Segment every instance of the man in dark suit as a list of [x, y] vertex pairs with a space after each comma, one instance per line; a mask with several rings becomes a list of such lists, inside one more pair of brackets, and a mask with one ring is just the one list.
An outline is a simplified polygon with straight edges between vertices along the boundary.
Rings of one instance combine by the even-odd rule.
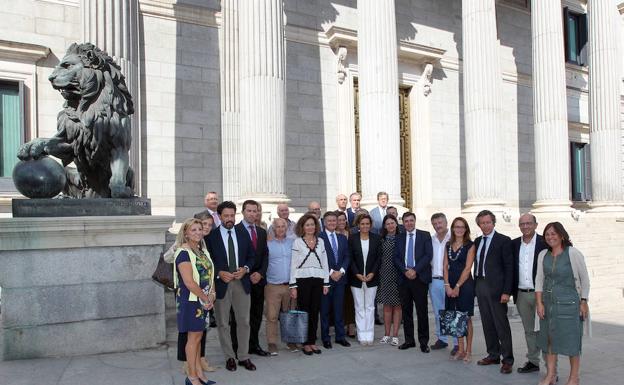
[[357, 192], [353, 192], [350, 196], [349, 198], [350, 202], [350, 206], [352, 206], [347, 209], [347, 214], [348, 224], [350, 228], [356, 227], [354, 222], [356, 215], [357, 212], [360, 208], [361, 196], [362, 195]]
[[534, 326], [536, 310], [535, 288], [534, 284], [537, 268], [537, 261], [539, 253], [547, 247], [542, 237], [535, 232], [538, 224], [534, 215], [527, 213], [519, 217], [519, 226], [522, 236], [512, 240], [512, 247], [514, 259], [514, 276], [513, 295], [515, 304], [522, 320], [528, 352], [527, 356], [528, 360], [523, 367], [516, 369], [520, 373], [539, 372], [540, 359], [537, 344], [537, 334], [534, 330]]
[[[261, 213], [258, 209], [258, 203], [254, 200], [244, 200], [242, 211], [244, 219], [235, 226], [237, 230], [244, 230], [248, 233], [254, 250], [255, 258], [254, 266], [250, 266], [250, 273], [249, 278], [251, 283], [250, 298], [251, 299], [249, 320], [250, 326], [249, 349], [249, 353], [261, 356], [267, 356], [270, 354], [260, 347], [258, 335], [262, 323], [264, 299], [264, 288], [266, 284], [266, 273], [268, 266], [268, 257], [267, 232], [263, 228], [256, 226], [256, 220]], [[237, 350], [236, 339], [236, 322], [234, 316], [231, 323], [232, 339], [235, 351]]]
[[350, 346], [350, 343], [346, 341], [343, 318], [343, 307], [345, 287], [347, 283], [346, 273], [350, 263], [347, 238], [344, 235], [335, 233], [337, 222], [337, 216], [335, 212], [331, 211], [325, 213], [323, 217], [325, 225], [325, 229], [320, 233], [319, 237], [323, 239], [327, 257], [330, 276], [330, 289], [327, 295], [322, 296], [321, 305], [321, 334], [323, 345], [327, 350], [332, 348], [329, 332], [330, 320], [330, 312], [333, 311], [334, 316], [335, 338], [336, 343], [346, 347]]
[[512, 367], [514, 361], [510, 326], [507, 316], [507, 304], [512, 293], [513, 285], [513, 256], [510, 238], [495, 231], [496, 217], [490, 210], [483, 210], [477, 214], [476, 222], [483, 234], [474, 241], [477, 248], [474, 266], [475, 290], [482, 322], [488, 356], [478, 361], [478, 365], [487, 365], [498, 364], [502, 361], [500, 372], [506, 374], [511, 373]]
[[249, 274], [251, 267], [255, 266], [255, 253], [248, 233], [243, 229], [234, 227], [236, 211], [236, 205], [232, 202], [226, 201], [218, 205], [217, 210], [222, 224], [209, 234], [207, 246], [214, 264], [215, 272], [215, 284], [217, 298], [214, 305], [216, 315], [219, 338], [222, 349], [226, 357], [226, 368], [230, 371], [236, 370], [236, 354], [233, 349], [229, 322], [231, 309], [233, 309], [237, 320], [237, 340], [239, 349], [238, 364], [242, 365], [248, 370], [255, 370], [256, 368], [249, 358], [248, 352], [249, 334], [250, 295], [251, 285]]
[[428, 345], [429, 341], [428, 308], [427, 298], [428, 286], [431, 282], [431, 262], [433, 254], [430, 234], [425, 231], [415, 229], [416, 218], [413, 212], [405, 212], [402, 217], [405, 232], [397, 236], [394, 263], [399, 273], [399, 289], [402, 302], [402, 306], [405, 341], [398, 349], [404, 350], [415, 347], [413, 315], [413, 307], [416, 307], [418, 327], [418, 339], [422, 353], [429, 353], [430, 349]]

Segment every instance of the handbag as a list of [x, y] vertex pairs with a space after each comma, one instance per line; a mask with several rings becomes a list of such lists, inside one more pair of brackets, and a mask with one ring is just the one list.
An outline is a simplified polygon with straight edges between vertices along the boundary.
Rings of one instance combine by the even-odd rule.
[[440, 320], [440, 335], [446, 335], [456, 337], [463, 337], [467, 335], [468, 321], [468, 312], [466, 312], [455, 310], [439, 310]]
[[307, 340], [308, 330], [308, 313], [303, 311], [290, 309], [290, 310], [280, 313], [280, 330], [281, 338], [284, 343], [301, 344]]
[[167, 263], [164, 259], [164, 253], [161, 253], [159, 259], [157, 266], [151, 278], [156, 282], [161, 285], [166, 289], [172, 291], [174, 290], [173, 270], [173, 266], [171, 263]]

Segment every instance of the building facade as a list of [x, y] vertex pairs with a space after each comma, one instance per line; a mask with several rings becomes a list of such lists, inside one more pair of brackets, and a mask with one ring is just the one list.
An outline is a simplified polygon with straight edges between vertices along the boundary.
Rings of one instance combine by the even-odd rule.
[[2, 160], [0, 190], [3, 212], [10, 212], [10, 200], [16, 193], [9, 177], [15, 160], [15, 145], [30, 138], [53, 135], [62, 99], [46, 80], [68, 46], [74, 41], [91, 41], [115, 57], [121, 66], [138, 108], [133, 118], [132, 164], [137, 172], [138, 193], [152, 199], [153, 212], [183, 218], [200, 209], [205, 191], [216, 191], [226, 199], [258, 198], [269, 212], [274, 203], [287, 202], [301, 212], [309, 200], [320, 200], [324, 207], [333, 208], [335, 194], [362, 191], [366, 203], [373, 204], [377, 191], [388, 191], [391, 202], [425, 216], [439, 210], [451, 213], [475, 212], [484, 206], [515, 217], [521, 211], [619, 210], [623, 195], [622, 162], [622, 32], [624, 4], [613, 0], [532, 2], [525, 0], [432, 1], [428, 0], [339, 1], [143, 0], [34, 0], [15, 2], [2, 0], [2, 19], [15, 21], [0, 27], [0, 86], [3, 93]]

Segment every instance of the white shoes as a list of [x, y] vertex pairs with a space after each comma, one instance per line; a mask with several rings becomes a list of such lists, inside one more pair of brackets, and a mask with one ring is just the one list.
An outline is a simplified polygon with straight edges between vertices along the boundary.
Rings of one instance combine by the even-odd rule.
[[390, 344], [393, 346], [397, 346], [399, 345], [399, 341], [398, 337], [392, 337]]
[[390, 336], [385, 336], [381, 338], [379, 342], [381, 343], [379, 344], [386, 344], [390, 343]]

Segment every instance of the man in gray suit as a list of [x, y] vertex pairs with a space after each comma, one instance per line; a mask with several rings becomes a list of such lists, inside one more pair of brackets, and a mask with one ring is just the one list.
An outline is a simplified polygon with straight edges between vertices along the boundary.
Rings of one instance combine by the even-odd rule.
[[371, 232], [378, 234], [380, 233], [382, 225], [382, 221], [387, 213], [387, 206], [389, 198], [388, 193], [381, 191], [377, 195], [378, 206], [374, 208], [369, 212], [373, 220]]

